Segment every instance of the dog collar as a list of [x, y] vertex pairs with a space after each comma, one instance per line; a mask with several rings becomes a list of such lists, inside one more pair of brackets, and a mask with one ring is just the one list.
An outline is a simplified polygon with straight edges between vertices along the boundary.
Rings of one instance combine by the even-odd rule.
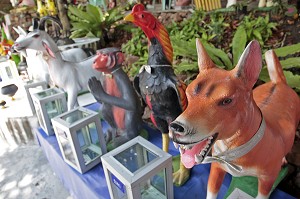
[[263, 116], [262, 115], [262, 120], [259, 128], [255, 135], [247, 142], [244, 144], [240, 146], [233, 149], [229, 149], [229, 150], [223, 152], [219, 152], [218, 148], [216, 148], [216, 145], [214, 145], [215, 153], [213, 156], [207, 156], [203, 161], [203, 163], [210, 163], [216, 161], [222, 164], [226, 164], [229, 168], [234, 170], [238, 172], [242, 172], [242, 167], [231, 163], [232, 161], [241, 157], [245, 155], [249, 152], [259, 143], [263, 136], [265, 131], [266, 126], [265, 121]]

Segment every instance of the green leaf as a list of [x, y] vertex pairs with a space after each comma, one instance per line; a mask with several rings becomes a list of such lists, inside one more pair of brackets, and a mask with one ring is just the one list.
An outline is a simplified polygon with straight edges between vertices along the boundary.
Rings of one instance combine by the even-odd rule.
[[78, 30], [76, 30], [71, 33], [70, 38], [73, 38], [71, 39], [76, 38], [84, 37], [86, 35], [87, 31], [85, 31], [82, 29]]
[[97, 23], [101, 23], [102, 19], [99, 12], [103, 13], [102, 12], [100, 9], [100, 8], [97, 7], [90, 4], [88, 4], [86, 8], [87, 9], [87, 13], [92, 17], [94, 22]]
[[88, 14], [88, 13], [81, 10], [74, 6], [69, 6], [68, 9], [69, 12], [74, 15], [83, 20], [90, 21], [94, 21], [94, 18]]
[[266, 67], [263, 67], [260, 73], [259, 78], [261, 80], [265, 82], [271, 81], [270, 80], [270, 79], [268, 71]]
[[292, 72], [288, 71], [284, 71], [284, 74], [286, 78], [287, 82], [290, 87], [300, 89], [300, 75], [294, 75]]
[[233, 66], [235, 66], [237, 64], [239, 59], [243, 52], [246, 46], [247, 40], [247, 36], [245, 28], [243, 26], [239, 26], [237, 29], [236, 33], [235, 33], [232, 41], [232, 45], [233, 61]]
[[[288, 84], [290, 87], [295, 88], [299, 90], [300, 88], [300, 75], [294, 75], [292, 72], [288, 71], [283, 71]], [[262, 69], [260, 74], [259, 79], [265, 82], [269, 82], [270, 80], [268, 71], [266, 67], [262, 67], [264, 68]]]
[[89, 31], [90, 29], [90, 24], [85, 22], [75, 22], [71, 23], [72, 25], [71, 31], [72, 30], [79, 30], [80, 29]]
[[274, 49], [275, 52], [278, 57], [284, 57], [290, 54], [294, 54], [298, 52], [300, 52], [300, 43], [292, 45], [288, 46], [285, 46], [280, 48]]
[[289, 58], [285, 60], [281, 60], [280, 62], [282, 66], [282, 68], [287, 69], [294, 67], [299, 67], [300, 69], [300, 57], [291, 57], [293, 58]]
[[94, 35], [93, 33], [89, 31], [85, 36], [85, 37], [92, 38], [99, 38], [102, 36], [98, 34], [99, 35]]
[[253, 30], [253, 34], [255, 38], [255, 40], [256, 38], [262, 47], [263, 45], [263, 41], [262, 37], [261, 32], [257, 30]]
[[198, 67], [197, 62], [190, 62], [187, 60], [182, 60], [182, 62], [178, 65], [174, 65], [174, 69], [179, 73], [191, 71], [197, 71], [198, 69]]
[[204, 46], [207, 51], [207, 52], [213, 61], [219, 66], [223, 68], [224, 66], [228, 69], [230, 69], [232, 68], [232, 64], [229, 58], [226, 53], [222, 50], [214, 47], [215, 46], [210, 45], [206, 42], [204, 42], [202, 41], [203, 46]]

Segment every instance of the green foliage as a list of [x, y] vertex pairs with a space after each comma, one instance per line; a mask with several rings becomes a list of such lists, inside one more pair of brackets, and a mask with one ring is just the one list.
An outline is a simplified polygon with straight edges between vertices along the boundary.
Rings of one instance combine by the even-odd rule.
[[148, 50], [147, 45], [148, 42], [146, 37], [142, 30], [139, 28], [131, 28], [130, 30], [132, 34], [132, 39], [130, 40], [126, 43], [122, 45], [122, 51], [126, 53], [126, 54], [138, 56], [140, 57], [148, 54]]
[[[300, 74], [293, 71], [297, 70], [300, 71], [300, 59], [297, 55], [296, 53], [300, 52], [300, 43], [292, 45], [283, 47], [275, 49], [274, 50], [277, 56], [280, 57], [280, 62], [282, 67], [284, 71], [284, 74], [288, 83], [290, 87], [294, 88], [297, 92], [300, 92]], [[260, 79], [266, 82], [270, 80], [269, 76], [268, 75], [267, 68], [268, 67], [264, 66], [260, 75]]]
[[226, 28], [229, 27], [229, 24], [225, 22], [225, 18], [223, 14], [222, 13], [214, 12], [210, 14], [209, 23], [204, 23], [204, 26], [207, 30], [208, 28], [208, 35], [209, 35], [214, 38], [216, 38], [216, 42], [221, 42], [223, 38], [223, 34]]
[[120, 10], [117, 8], [109, 10], [105, 13], [99, 7], [88, 4], [85, 6], [68, 6], [68, 15], [71, 21], [72, 28], [71, 31], [71, 38], [89, 37], [93, 37], [102, 38], [109, 30], [113, 25], [116, 25], [116, 22], [122, 19], [122, 15], [120, 15]]
[[182, 40], [182, 39], [186, 41], [190, 40], [191, 39], [198, 38], [203, 34], [207, 34], [207, 32], [203, 26], [203, 20], [205, 16], [203, 11], [195, 11], [191, 16], [189, 19], [187, 19], [180, 23], [179, 24], [174, 22], [166, 28], [171, 36], [175, 36], [177, 39]]
[[[210, 57], [217, 66], [229, 70], [233, 68], [237, 63], [247, 44], [254, 39], [258, 40], [261, 45], [263, 53], [267, 48], [263, 45], [272, 35], [272, 31], [276, 29], [277, 23], [271, 22], [268, 15], [264, 17], [245, 16], [238, 26], [234, 33], [231, 45], [232, 48], [225, 51], [224, 49], [216, 48], [213, 44], [214, 42], [218, 43], [223, 41], [223, 33], [229, 25], [225, 22], [225, 18], [222, 13], [214, 14], [210, 11], [208, 19], [204, 12], [196, 11], [189, 18], [180, 23], [173, 22], [167, 29], [169, 33], [174, 52], [174, 60], [176, 60], [173, 65], [176, 73], [179, 74], [186, 74], [190, 77], [199, 71], [198, 70], [196, 44], [195, 39], [200, 38], [202, 43], [207, 51]], [[295, 57], [295, 53], [300, 52], [300, 44], [293, 45], [275, 49], [276, 54], [281, 58], [281, 62], [288, 84], [297, 91], [300, 91], [300, 76], [293, 71], [300, 68], [300, 58]], [[140, 28], [131, 29], [132, 35], [132, 39], [122, 46], [122, 50], [127, 54], [138, 56], [140, 59], [127, 69], [130, 76], [137, 74], [141, 66], [147, 63], [148, 53], [147, 39]], [[264, 81], [269, 81], [269, 75], [266, 67], [263, 67], [259, 78]], [[232, 54], [232, 61], [229, 57], [228, 54]]]
[[221, 68], [225, 68], [228, 69], [232, 68], [232, 64], [229, 58], [225, 52], [221, 49], [219, 49], [215, 47], [211, 44], [207, 42], [203, 41], [202, 42], [202, 43], [206, 50], [209, 55], [215, 64]]
[[122, 50], [125, 54], [129, 55], [138, 56], [139, 60], [131, 65], [130, 67], [124, 69], [131, 77], [135, 76], [138, 72], [140, 67], [145, 64], [147, 63], [148, 55], [148, 42], [146, 37], [142, 30], [139, 28], [131, 28], [127, 30], [132, 33], [132, 39], [130, 40], [126, 43], [122, 45]]
[[247, 40], [247, 34], [245, 28], [243, 26], [239, 26], [237, 29], [236, 33], [235, 33], [232, 41], [232, 45], [233, 61], [233, 65], [234, 67], [237, 63], [244, 50], [246, 46]]
[[[181, 56], [184, 59], [181, 59], [181, 63], [174, 65], [174, 67], [177, 73], [190, 72], [194, 72], [198, 71], [197, 57], [196, 44], [196, 39], [192, 39], [186, 42], [182, 42], [178, 40], [175, 40], [174, 37], [171, 37], [172, 45], [173, 43], [174, 56], [177, 57]], [[213, 45], [202, 39], [200, 40], [207, 51], [207, 52], [215, 64], [222, 68], [232, 68], [232, 65], [230, 60], [227, 55], [224, 51], [213, 46]]]
[[278, 57], [284, 57], [291, 54], [296, 54], [294, 53], [300, 52], [300, 43], [292, 45], [279, 48], [275, 49], [274, 50]]
[[272, 35], [272, 30], [275, 30], [278, 24], [274, 22], [270, 22], [268, 14], [266, 17], [260, 17], [262, 16], [256, 17], [255, 17], [251, 15], [248, 16], [245, 16], [243, 20], [240, 25], [241, 26], [245, 29], [247, 37], [247, 43], [250, 41], [255, 39], [256, 40], [260, 43], [261, 46], [263, 46], [265, 41], [267, 41]]

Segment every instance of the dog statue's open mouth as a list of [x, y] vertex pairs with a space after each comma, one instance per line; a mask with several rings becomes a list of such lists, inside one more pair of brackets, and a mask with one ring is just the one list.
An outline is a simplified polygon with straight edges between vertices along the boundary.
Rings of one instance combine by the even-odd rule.
[[174, 143], [176, 148], [178, 148], [179, 145], [179, 150], [181, 154], [181, 161], [187, 169], [188, 168], [192, 168], [194, 165], [199, 164], [203, 161], [206, 156], [211, 149], [218, 136], [218, 133], [216, 133], [203, 139], [197, 142], [195, 142], [191, 144], [177, 143], [179, 144]]

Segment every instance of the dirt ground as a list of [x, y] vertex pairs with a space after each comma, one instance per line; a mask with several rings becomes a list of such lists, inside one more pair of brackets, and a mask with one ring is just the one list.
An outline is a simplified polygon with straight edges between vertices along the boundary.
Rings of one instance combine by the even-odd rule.
[[37, 143], [33, 129], [38, 126], [37, 118], [31, 113], [29, 105], [23, 89], [17, 84], [19, 89], [15, 96], [15, 100], [13, 101], [5, 96], [0, 95], [0, 99], [6, 100], [7, 104], [5, 109], [0, 109], [0, 199], [72, 199], [67, 191], [59, 179], [54, 173], [41, 147]]
[[58, 177], [54, 173], [48, 162], [48, 161], [41, 148], [35, 141], [16, 147], [9, 146], [6, 144], [0, 141], [0, 199], [50, 199], [54, 198], [61, 199], [72, 199], [68, 192], [64, 187]]

